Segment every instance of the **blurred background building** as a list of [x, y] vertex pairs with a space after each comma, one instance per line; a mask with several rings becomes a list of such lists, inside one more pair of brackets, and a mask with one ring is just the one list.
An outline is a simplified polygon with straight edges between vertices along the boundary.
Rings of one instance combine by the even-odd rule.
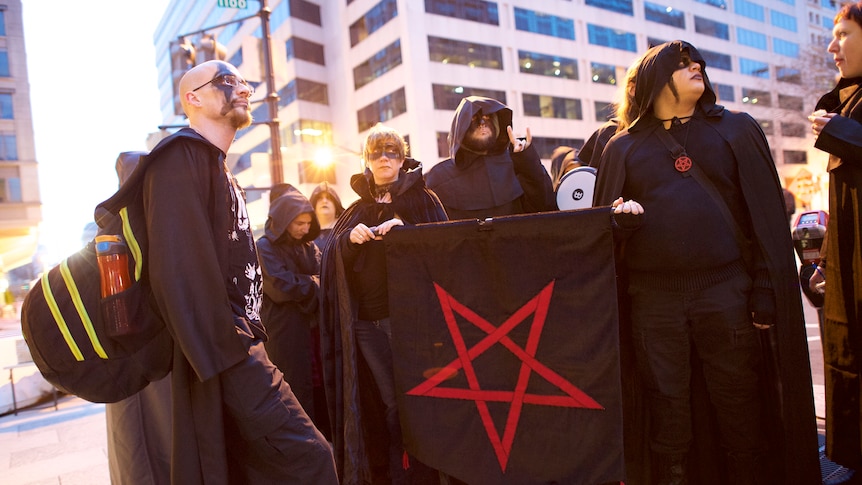
[[[579, 146], [609, 115], [608, 104], [614, 99], [627, 67], [650, 46], [673, 39], [688, 40], [704, 54], [721, 103], [731, 109], [748, 111], [759, 121], [768, 138], [783, 184], [796, 194], [800, 207], [825, 206], [824, 178], [825, 154], [814, 149], [807, 118], [818, 96], [831, 88], [837, 72], [825, 53], [837, 4], [829, 0], [361, 0], [172, 0], [154, 35], [164, 122], [169, 132], [185, 122], [177, 107], [173, 85], [185, 69], [206, 58], [223, 58], [235, 65], [256, 86], [254, 116], [260, 123], [240, 132], [228, 160], [248, 192], [253, 222], [260, 227], [266, 219], [266, 191], [275, 178], [295, 185], [308, 195], [321, 179], [333, 183], [346, 203], [356, 198], [349, 186], [349, 176], [360, 171], [361, 140], [377, 121], [392, 126], [407, 136], [412, 156], [428, 167], [448, 157], [447, 137], [454, 110], [463, 96], [482, 95], [499, 99], [512, 107], [516, 135], [530, 128], [534, 144], [547, 162], [557, 145]], [[269, 86], [264, 39], [270, 37], [273, 86]], [[277, 126], [280, 159], [271, 164], [273, 126]], [[261, 23], [262, 2], [267, 7], [268, 29]], [[277, 104], [277, 113], [270, 115], [269, 104]]]
[[31, 263], [37, 251], [38, 235], [37, 229], [42, 217], [34, 139], [21, 4], [20, 0], [1, 0], [0, 5], [0, 292], [5, 293], [8, 288], [17, 297], [25, 292], [27, 283], [36, 275]]

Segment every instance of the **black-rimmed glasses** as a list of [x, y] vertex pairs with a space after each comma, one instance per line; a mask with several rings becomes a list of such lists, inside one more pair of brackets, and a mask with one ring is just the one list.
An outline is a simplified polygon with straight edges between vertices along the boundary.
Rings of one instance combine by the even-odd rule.
[[218, 85], [222, 85], [236, 88], [241, 84], [245, 86], [250, 91], [249, 96], [254, 95], [254, 87], [249, 84], [246, 80], [242, 79], [235, 75], [231, 74], [225, 74], [216, 76], [212, 79], [192, 90], [194, 92], [204, 87], [209, 84]]

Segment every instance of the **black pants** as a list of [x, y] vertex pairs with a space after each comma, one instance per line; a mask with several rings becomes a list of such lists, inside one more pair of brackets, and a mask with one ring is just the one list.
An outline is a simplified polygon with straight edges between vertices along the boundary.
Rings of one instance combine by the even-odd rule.
[[629, 286], [632, 308], [633, 336], [637, 365], [645, 383], [651, 426], [650, 447], [655, 452], [666, 454], [679, 454], [687, 452], [692, 439], [691, 405], [690, 401], [691, 353], [695, 348], [702, 361], [704, 377], [710, 400], [717, 414], [721, 445], [727, 452], [745, 454], [762, 452], [766, 446], [760, 419], [760, 405], [757, 368], [760, 362], [759, 331], [752, 325], [747, 303], [752, 281], [747, 274], [741, 273], [706, 288], [688, 291], [665, 291], [652, 284], [640, 283], [634, 278]]
[[224, 402], [236, 431], [244, 441], [229, 444], [231, 454], [242, 470], [242, 482], [258, 484], [321, 484], [338, 485], [338, 479], [331, 447], [300, 405], [281, 373], [268, 358], [263, 343], [257, 340], [250, 345], [248, 358], [220, 374]]

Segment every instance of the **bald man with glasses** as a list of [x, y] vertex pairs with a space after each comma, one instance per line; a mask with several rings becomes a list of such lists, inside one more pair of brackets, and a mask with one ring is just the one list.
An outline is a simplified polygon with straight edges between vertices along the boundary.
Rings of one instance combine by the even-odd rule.
[[282, 374], [268, 358], [263, 345], [266, 336], [260, 320], [262, 277], [246, 207], [245, 195], [224, 161], [238, 130], [251, 125], [250, 99], [254, 90], [230, 63], [210, 60], [189, 70], [179, 82], [182, 106], [190, 124], [162, 141], [140, 163], [147, 235], [143, 249], [149, 257], [145, 272], [153, 291], [154, 301], [173, 337], [171, 483], [338, 484], [331, 447], [301, 407]]

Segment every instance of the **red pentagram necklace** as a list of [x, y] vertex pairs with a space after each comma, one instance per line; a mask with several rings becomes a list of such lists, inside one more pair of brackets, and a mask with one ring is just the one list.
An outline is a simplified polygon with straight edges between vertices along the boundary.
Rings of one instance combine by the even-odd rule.
[[[685, 148], [690, 130], [690, 123], [686, 123], [686, 134], [682, 145], [679, 145], [662, 126], [658, 129], [663, 132], [660, 137], [670, 151], [674, 162], [674, 168], [680, 173], [685, 174], [691, 169], [693, 162], [691, 158], [687, 155]], [[660, 122], [670, 121], [672, 126], [677, 126], [681, 125], [683, 120], [692, 118], [692, 116], [682, 117], [674, 117]]]

